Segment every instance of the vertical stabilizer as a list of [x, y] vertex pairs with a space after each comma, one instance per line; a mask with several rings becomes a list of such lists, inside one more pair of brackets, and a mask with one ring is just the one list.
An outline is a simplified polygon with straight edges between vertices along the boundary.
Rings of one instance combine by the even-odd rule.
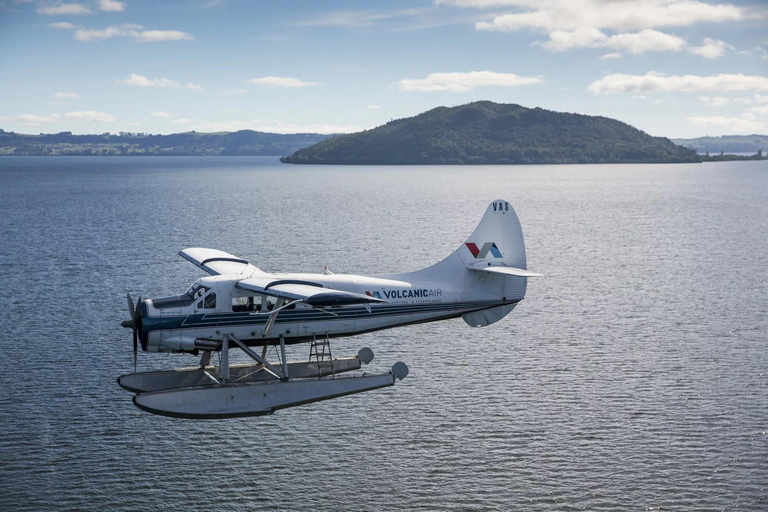
[[522, 269], [526, 269], [526, 255], [522, 230], [519, 220], [513, 208], [508, 201], [497, 200], [489, 204], [479, 224], [464, 244], [457, 252], [464, 264], [468, 266], [485, 263], [493, 266], [500, 265]]
[[[464, 319], [471, 326], [484, 326], [498, 321], [511, 311], [517, 304], [511, 302], [522, 299], [526, 293], [527, 278], [524, 271], [527, 267], [525, 247], [521, 225], [513, 207], [507, 200], [496, 200], [489, 204], [480, 222], [472, 234], [457, 250], [441, 261], [422, 270], [410, 274], [400, 275], [404, 278], [446, 283], [452, 282], [462, 289], [463, 300], [488, 300], [509, 302], [509, 304], [462, 315]], [[500, 272], [481, 271], [480, 268], [491, 268], [498, 267]]]

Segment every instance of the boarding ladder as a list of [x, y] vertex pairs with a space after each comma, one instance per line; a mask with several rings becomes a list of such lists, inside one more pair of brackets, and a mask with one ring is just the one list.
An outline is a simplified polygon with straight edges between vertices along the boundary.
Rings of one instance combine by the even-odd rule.
[[326, 332], [324, 339], [317, 340], [316, 335], [313, 335], [313, 339], [310, 346], [310, 352], [309, 361], [312, 362], [314, 357], [318, 370], [318, 377], [321, 373], [321, 366], [323, 365], [327, 366], [330, 365], [331, 373], [334, 377], [335, 375], [329, 337]]

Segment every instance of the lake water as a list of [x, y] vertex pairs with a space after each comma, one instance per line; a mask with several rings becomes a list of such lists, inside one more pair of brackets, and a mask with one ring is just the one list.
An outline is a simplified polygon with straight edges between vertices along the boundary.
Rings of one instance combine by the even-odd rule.
[[[666, 510], [768, 510], [768, 163], [760, 161], [677, 165], [382, 167], [284, 166], [274, 158], [150, 158], [0, 157], [0, 359], [0, 510], [190, 510]], [[185, 246], [208, 246], [232, 252], [269, 271], [321, 271], [326, 264], [337, 273], [385, 273], [421, 268], [449, 254], [470, 235], [489, 201], [506, 198], [515, 206], [525, 231], [529, 268], [547, 276], [529, 281], [527, 299], [500, 323], [481, 329], [468, 328], [461, 319], [391, 330], [333, 342], [335, 355], [352, 355], [367, 345], [377, 354], [370, 368], [384, 370], [399, 359], [408, 363], [411, 374], [396, 387], [282, 411], [268, 417], [214, 421], [191, 421], [154, 416], [138, 410], [114, 379], [132, 369], [130, 332], [118, 325], [127, 315], [125, 291], [149, 297], [183, 292], [202, 272], [176, 255]], [[139, 353], [139, 370], [195, 365], [194, 356]], [[309, 346], [289, 347], [294, 357], [307, 357]]]

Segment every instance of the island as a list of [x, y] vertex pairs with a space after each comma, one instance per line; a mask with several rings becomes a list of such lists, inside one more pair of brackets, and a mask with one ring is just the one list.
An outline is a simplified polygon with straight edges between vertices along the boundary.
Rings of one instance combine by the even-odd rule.
[[74, 135], [70, 132], [51, 134], [28, 135], [0, 130], [0, 155], [19, 155], [112, 156], [117, 155], [140, 156], [149, 155], [172, 156], [232, 156], [239, 155], [262, 156], [278, 156], [287, 154], [325, 139], [328, 135], [308, 133], [300, 134], [281, 134], [244, 130], [220, 133], [204, 133], [192, 132], [164, 135], [154, 135], [143, 133], [120, 132], [116, 134], [104, 133], [96, 135]]
[[654, 137], [625, 123], [606, 117], [557, 112], [538, 108], [528, 108], [514, 104], [501, 104], [488, 101], [479, 101], [455, 107], [439, 107], [413, 117], [395, 120], [373, 129], [346, 135], [335, 135], [280, 159], [283, 163], [302, 164], [426, 165], [467, 164], [577, 164], [600, 163], [684, 163], [701, 161], [695, 150], [677, 145], [663, 137]]

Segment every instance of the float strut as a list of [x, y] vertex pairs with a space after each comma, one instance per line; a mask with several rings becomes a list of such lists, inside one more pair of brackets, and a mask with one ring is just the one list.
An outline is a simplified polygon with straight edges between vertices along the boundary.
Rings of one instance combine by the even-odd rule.
[[204, 350], [200, 360], [200, 368], [204, 369], [210, 362], [211, 357], [212, 355], [212, 351], [206, 350]]
[[229, 336], [225, 336], [222, 341], [221, 356], [220, 370], [221, 380], [222, 384], [227, 383], [230, 379], [229, 356], [228, 352], [229, 344]]
[[284, 375], [276, 368], [269, 363], [263, 356], [261, 357], [242, 342], [232, 335], [231, 334], [227, 337], [235, 342], [247, 355], [264, 366], [264, 369], [276, 377], [282, 379]]
[[285, 343], [282, 334], [279, 339], [280, 343], [281, 353], [282, 368], [284, 377], [285, 378], [281, 380], [288, 380], [289, 376], [285, 350]]

